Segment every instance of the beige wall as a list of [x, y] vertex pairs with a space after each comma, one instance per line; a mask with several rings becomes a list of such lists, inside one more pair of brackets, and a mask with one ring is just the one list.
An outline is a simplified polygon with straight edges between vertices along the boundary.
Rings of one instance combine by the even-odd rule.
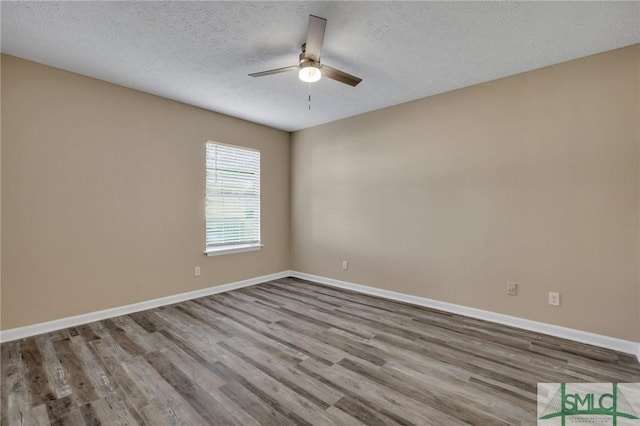
[[[2, 56], [2, 328], [7, 329], [198, 289], [289, 269], [289, 172], [290, 134], [9, 56]], [[257, 252], [210, 257], [204, 256], [204, 144], [207, 139], [260, 149], [262, 162], [262, 223], [264, 250]], [[193, 277], [194, 265], [202, 266], [202, 277]]]
[[[1, 195], [2, 181], [1, 177], [2, 175], [2, 166], [1, 168], [2, 160], [2, 141], [1, 128], [0, 130], [0, 330], [2, 330], [2, 260], [1, 262], [2, 256], [2, 199]], [[2, 70], [2, 56], [0, 53], [0, 99], [2, 95], [2, 86], [1, 82]], [[2, 108], [1, 106], [2, 102], [0, 101], [0, 122], [2, 115]]]
[[[639, 234], [639, 66], [640, 46], [636, 45], [358, 116], [294, 133], [292, 148], [292, 258], [294, 270], [622, 338], [640, 341]], [[547, 292], [560, 291], [563, 305], [558, 308], [547, 305]], [[517, 297], [506, 296], [506, 282], [517, 281], [520, 291]], [[341, 260], [349, 260], [349, 271], [341, 271]]]
[[[290, 159], [289, 134], [9, 56], [2, 56], [1, 237], [2, 330], [174, 294], [294, 268], [301, 271], [632, 340], [640, 340], [640, 46], [626, 48], [413, 102], [294, 133]], [[204, 142], [208, 139], [261, 149], [263, 166], [263, 251], [207, 258], [203, 254]], [[548, 290], [562, 292], [562, 308], [546, 305]], [[518, 281], [521, 293], [516, 297], [505, 296], [507, 281]], [[202, 277], [193, 277], [193, 266], [202, 266]], [[341, 271], [341, 260], [349, 260], [349, 271]]]

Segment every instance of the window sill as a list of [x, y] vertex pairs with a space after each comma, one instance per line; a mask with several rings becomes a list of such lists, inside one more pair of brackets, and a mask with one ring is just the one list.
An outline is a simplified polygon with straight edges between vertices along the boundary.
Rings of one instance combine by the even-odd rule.
[[261, 248], [264, 246], [260, 244], [244, 244], [240, 245], [234, 245], [209, 248], [205, 249], [205, 255], [210, 256], [215, 256], [227, 254], [246, 252], [261, 250]]

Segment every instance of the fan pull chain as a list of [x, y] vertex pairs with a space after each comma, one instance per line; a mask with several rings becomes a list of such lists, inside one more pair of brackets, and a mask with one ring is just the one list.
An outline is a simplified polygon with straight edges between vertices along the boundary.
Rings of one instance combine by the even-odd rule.
[[308, 110], [311, 110], [311, 83], [309, 83], [308, 86], [309, 90], [308, 99]]

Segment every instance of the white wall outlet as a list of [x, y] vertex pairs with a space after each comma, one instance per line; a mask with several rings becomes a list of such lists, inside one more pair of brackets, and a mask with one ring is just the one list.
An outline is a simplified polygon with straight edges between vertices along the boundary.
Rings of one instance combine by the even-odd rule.
[[556, 292], [549, 292], [548, 297], [549, 300], [548, 301], [549, 305], [556, 306], [560, 306], [560, 293]]
[[199, 276], [201, 275], [201, 271], [200, 266], [195, 266], [194, 271], [194, 276], [198, 277]]
[[344, 270], [348, 270], [348, 262], [345, 260], [343, 260], [342, 263], [342, 269]]
[[509, 282], [508, 284], [507, 282], [507, 294], [511, 296], [516, 296], [517, 294], [518, 287], [517, 283], [513, 282]]

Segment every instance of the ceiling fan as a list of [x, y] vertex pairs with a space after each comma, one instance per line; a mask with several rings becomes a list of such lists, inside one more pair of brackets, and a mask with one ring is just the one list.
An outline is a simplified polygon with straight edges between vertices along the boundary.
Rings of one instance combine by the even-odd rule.
[[320, 57], [327, 20], [310, 14], [306, 43], [302, 44], [302, 52], [299, 57], [299, 65], [285, 67], [256, 73], [248, 74], [252, 77], [260, 77], [290, 71], [298, 70], [300, 80], [310, 83], [318, 81], [322, 76], [355, 87], [363, 80], [359, 78], [339, 70], [321, 64]]

